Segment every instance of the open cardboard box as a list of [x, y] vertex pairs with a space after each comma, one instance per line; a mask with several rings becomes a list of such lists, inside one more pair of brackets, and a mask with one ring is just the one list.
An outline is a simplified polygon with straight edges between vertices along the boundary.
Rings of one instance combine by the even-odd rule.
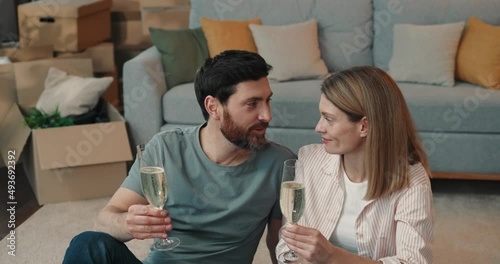
[[112, 105], [108, 104], [108, 112], [111, 122], [104, 123], [32, 130], [24, 124], [23, 111], [34, 106], [43, 90], [45, 78], [50, 67], [54, 66], [71, 74], [87, 77], [92, 76], [92, 63], [90, 59], [51, 59], [0, 65], [0, 144], [2, 160], [7, 164], [9, 150], [15, 151], [16, 160], [20, 158], [22, 153], [24, 169], [40, 205], [50, 203], [93, 198], [111, 195], [116, 191], [127, 174], [126, 162], [132, 159], [131, 152], [124, 119]]

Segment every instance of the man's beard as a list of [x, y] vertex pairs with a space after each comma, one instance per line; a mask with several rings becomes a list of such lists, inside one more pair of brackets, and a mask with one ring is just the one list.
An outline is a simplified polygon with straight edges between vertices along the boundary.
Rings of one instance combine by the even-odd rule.
[[251, 134], [251, 130], [255, 129], [268, 128], [268, 122], [260, 122], [251, 126], [248, 130], [236, 124], [226, 109], [223, 114], [224, 120], [222, 123], [221, 132], [228, 141], [241, 148], [250, 149], [250, 150], [261, 149], [267, 142], [264, 134], [261, 135]]

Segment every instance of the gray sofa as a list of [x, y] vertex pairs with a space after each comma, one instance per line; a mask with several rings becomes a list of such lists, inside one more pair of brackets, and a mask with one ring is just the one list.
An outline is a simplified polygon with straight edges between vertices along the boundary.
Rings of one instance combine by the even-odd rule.
[[[500, 5], [498, 0], [467, 1], [463, 0], [428, 0], [422, 1], [400, 0], [352, 0], [348, 1], [334, 0], [304, 0], [300, 1], [278, 0], [228, 1], [221, 0], [211, 1], [191, 0], [190, 28], [200, 27], [199, 16], [228, 20], [241, 20], [259, 17], [264, 25], [280, 25], [296, 23], [313, 18], [318, 20], [319, 40], [322, 56], [330, 72], [359, 65], [371, 65], [387, 70], [392, 54], [392, 27], [396, 23], [417, 24], [437, 24], [466, 21], [469, 16], [474, 16], [494, 25], [500, 25]], [[482, 88], [471, 83], [457, 82], [454, 87], [437, 86], [415, 83], [398, 83], [404, 95], [429, 158], [432, 172], [442, 172], [436, 175], [470, 178], [500, 179], [500, 91]], [[154, 134], [166, 129], [200, 124], [204, 121], [195, 98], [193, 83], [188, 83], [167, 89], [159, 54], [156, 48], [152, 47], [124, 64], [124, 95], [125, 117], [128, 122], [133, 143], [149, 140]], [[318, 106], [321, 80], [301, 80], [285, 82], [272, 82], [271, 87], [274, 93], [272, 103], [273, 119], [267, 134], [268, 138], [284, 145], [296, 152], [303, 145], [320, 142], [320, 137], [313, 131], [319, 117]]]

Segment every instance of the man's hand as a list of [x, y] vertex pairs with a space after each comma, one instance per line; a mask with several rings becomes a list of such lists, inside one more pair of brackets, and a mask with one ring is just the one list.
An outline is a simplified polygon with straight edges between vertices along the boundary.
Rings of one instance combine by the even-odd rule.
[[289, 248], [311, 263], [330, 263], [336, 249], [336, 247], [329, 242], [318, 230], [297, 225], [286, 225], [282, 230], [282, 237], [287, 244]]
[[133, 205], [129, 207], [126, 217], [126, 223], [128, 227], [129, 232], [132, 234], [134, 238], [141, 240], [151, 238], [166, 238], [167, 236], [166, 231], [172, 230], [171, 219], [168, 215], [168, 212], [165, 210], [161, 210], [153, 207], [149, 205]]

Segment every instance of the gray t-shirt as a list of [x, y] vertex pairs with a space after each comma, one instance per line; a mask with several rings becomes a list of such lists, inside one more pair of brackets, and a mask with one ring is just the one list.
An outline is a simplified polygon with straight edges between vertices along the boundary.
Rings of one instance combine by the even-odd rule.
[[[159, 145], [168, 181], [168, 198], [166, 207], [172, 220], [173, 230], [168, 232], [169, 236], [180, 238], [181, 244], [172, 250], [164, 252], [152, 251], [144, 263], [252, 263], [253, 258], [269, 217], [280, 219], [279, 194], [282, 167], [284, 160], [297, 157], [289, 149], [274, 143], [267, 144], [263, 149], [253, 152], [245, 162], [236, 166], [222, 166], [210, 161], [201, 148], [199, 136], [201, 126], [162, 132], [154, 136], [151, 142]], [[122, 186], [143, 196], [137, 162], [135, 162]]]

